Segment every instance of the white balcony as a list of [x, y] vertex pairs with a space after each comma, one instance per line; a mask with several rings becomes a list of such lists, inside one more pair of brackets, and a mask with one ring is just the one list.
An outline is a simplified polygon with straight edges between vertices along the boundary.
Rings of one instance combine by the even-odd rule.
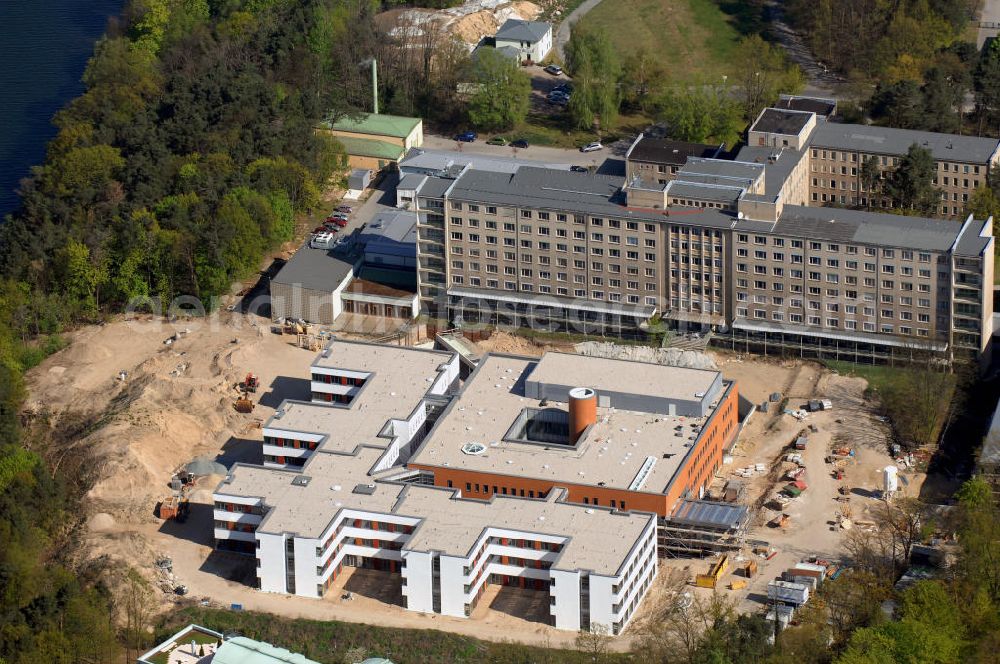
[[232, 530], [216, 528], [214, 530], [214, 536], [216, 540], [232, 540], [250, 542], [255, 542], [256, 538], [255, 533], [236, 530]]
[[213, 514], [214, 520], [231, 522], [241, 524], [256, 525], [260, 524], [263, 518], [262, 515], [239, 512], [231, 512], [224, 510], [214, 509]]

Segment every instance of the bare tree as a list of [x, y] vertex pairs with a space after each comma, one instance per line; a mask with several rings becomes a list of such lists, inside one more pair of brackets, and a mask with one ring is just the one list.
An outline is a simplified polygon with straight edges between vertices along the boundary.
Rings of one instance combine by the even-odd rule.
[[718, 622], [735, 617], [735, 611], [731, 602], [722, 595], [714, 592], [710, 598], [691, 597], [688, 593], [668, 593], [668, 600], [653, 608], [653, 612], [640, 628], [639, 650], [644, 660], [685, 663], [693, 661], [706, 631]]
[[603, 662], [607, 658], [610, 642], [609, 630], [604, 624], [592, 624], [589, 631], [584, 630], [580, 631], [575, 640], [576, 647], [590, 656], [592, 662]]
[[129, 568], [119, 581], [115, 590], [115, 605], [120, 612], [119, 620], [122, 625], [126, 662], [133, 661], [143, 652], [148, 630], [153, 615], [154, 605], [149, 584], [135, 569]]

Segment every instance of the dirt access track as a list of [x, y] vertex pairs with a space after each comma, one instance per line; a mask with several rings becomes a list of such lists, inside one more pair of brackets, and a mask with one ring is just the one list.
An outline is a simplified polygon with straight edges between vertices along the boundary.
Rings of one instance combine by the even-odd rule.
[[[379, 590], [379, 577], [344, 575], [324, 599], [316, 600], [257, 592], [253, 587], [253, 560], [212, 550], [212, 492], [222, 475], [200, 476], [191, 495], [192, 513], [186, 523], [159, 521], [154, 512], [158, 500], [167, 495], [170, 476], [193, 459], [204, 458], [228, 467], [236, 461], [260, 463], [260, 425], [284, 398], [309, 398], [308, 367], [315, 353], [297, 347], [292, 336], [271, 334], [268, 321], [224, 312], [211, 319], [168, 323], [152, 318], [125, 320], [84, 328], [69, 336], [70, 345], [28, 373], [28, 409], [55, 428], [84, 418], [89, 424], [84, 435], [68, 442], [63, 454], [82, 454], [96, 465], [97, 480], [84, 502], [89, 527], [80, 555], [135, 567], [155, 584], [160, 610], [196, 601], [224, 607], [240, 603], [243, 608], [293, 617], [348, 621], [396, 627], [441, 629], [489, 640], [517, 640], [532, 644], [571, 648], [576, 635], [510, 614], [517, 605], [534, 606], [536, 598], [497, 594], [467, 620], [408, 612]], [[828, 526], [836, 507], [834, 481], [823, 479], [825, 450], [830, 441], [850, 439], [861, 452], [857, 467], [848, 470], [853, 486], [875, 489], [880, 468], [888, 462], [884, 436], [862, 396], [865, 382], [833, 375], [814, 364], [770, 361], [717, 353], [714, 358], [726, 377], [738, 380], [741, 392], [758, 404], [775, 390], [797, 400], [819, 395], [834, 399], [835, 410], [802, 424], [785, 415], [757, 413], [741, 437], [734, 463], [719, 470], [716, 482], [723, 483], [737, 467], [774, 460], [798, 430], [811, 422], [820, 425], [806, 462], [811, 488], [790, 509], [793, 526], [780, 533], [760, 526], [751, 537], [771, 540], [780, 552], [747, 593], [733, 593], [746, 610], [756, 610], [762, 583], [810, 552], [834, 558], [842, 552], [842, 534]], [[235, 385], [250, 371], [260, 378], [256, 409], [248, 415], [234, 411]], [[486, 349], [538, 356], [546, 347], [501, 332], [483, 344]], [[699, 571], [706, 561], [663, 559], [661, 575], [674, 566]], [[635, 630], [612, 642], [616, 651], [630, 649]], [[851, 498], [860, 516], [874, 500], [860, 494]], [[162, 555], [173, 560], [173, 573], [158, 571], [153, 563]], [[190, 594], [182, 599], [172, 592], [177, 584], [187, 585]], [[762, 478], [751, 483], [751, 493], [765, 490]], [[656, 604], [657, 585], [646, 602]], [[916, 489], [915, 477], [906, 489]]]

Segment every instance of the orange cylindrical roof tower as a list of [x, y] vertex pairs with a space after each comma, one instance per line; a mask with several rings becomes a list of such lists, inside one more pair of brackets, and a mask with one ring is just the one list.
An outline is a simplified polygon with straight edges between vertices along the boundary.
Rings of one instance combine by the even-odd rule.
[[578, 387], [569, 390], [569, 443], [575, 444], [586, 428], [591, 425], [596, 423], [597, 411], [597, 394], [592, 388]]

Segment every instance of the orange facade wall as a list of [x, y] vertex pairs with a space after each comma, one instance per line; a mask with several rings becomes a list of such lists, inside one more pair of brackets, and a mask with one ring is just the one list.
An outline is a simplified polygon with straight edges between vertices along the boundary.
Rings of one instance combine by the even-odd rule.
[[556, 480], [547, 480], [413, 463], [408, 464], [408, 468], [433, 472], [435, 486], [460, 489], [465, 497], [488, 499], [494, 494], [541, 498], [556, 487], [566, 489], [569, 502], [652, 512], [666, 517], [675, 503], [689, 491], [697, 499], [700, 488], [707, 487], [715, 472], [722, 462], [723, 450], [731, 443], [737, 432], [738, 425], [737, 388], [733, 382], [687, 458], [678, 470], [664, 494], [658, 494], [584, 485]]

